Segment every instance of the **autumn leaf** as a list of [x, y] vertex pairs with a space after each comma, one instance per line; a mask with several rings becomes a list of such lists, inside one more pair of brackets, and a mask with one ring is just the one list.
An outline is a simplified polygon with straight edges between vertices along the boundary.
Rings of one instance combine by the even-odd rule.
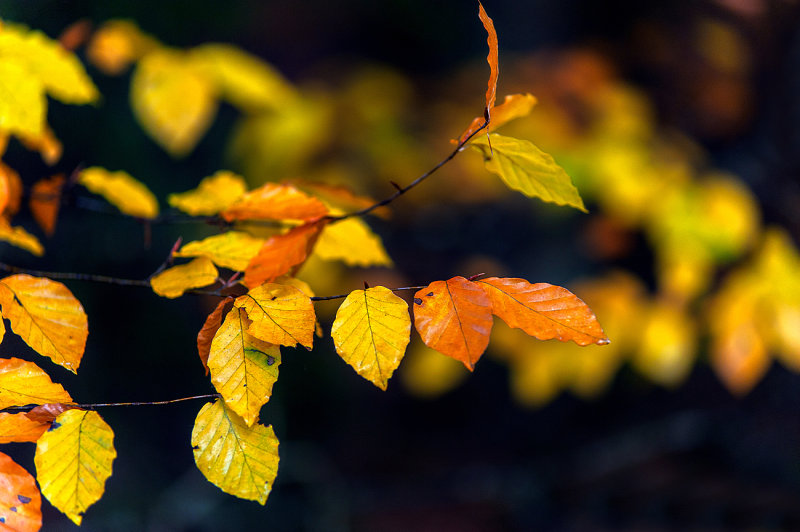
[[252, 323], [244, 309], [235, 307], [227, 315], [222, 325], [217, 331], [212, 341], [208, 363], [211, 375], [211, 380], [218, 392], [222, 395], [226, 405], [244, 419], [248, 427], [258, 420], [260, 409], [269, 399], [272, 393], [272, 388], [278, 377], [278, 367], [280, 363], [280, 355], [279, 346], [265, 342], [249, 333], [248, 329]]
[[305, 262], [314, 246], [326, 222], [322, 220], [305, 224], [294, 228], [284, 234], [271, 237], [262, 245], [257, 255], [252, 258], [246, 267], [243, 282], [247, 287], [253, 287], [266, 282], [270, 282], [282, 275], [287, 274], [293, 275], [299, 267]]
[[609, 341], [591, 309], [581, 300], [565, 288], [544, 283], [532, 284], [523, 279], [494, 277], [480, 280], [475, 283], [482, 288], [491, 300], [492, 312], [513, 328], [520, 328], [530, 335], [542, 340], [557, 339], [561, 341], [572, 341], [581, 346], [592, 344], [606, 345]]
[[6, 182], [8, 195], [4, 209], [0, 213], [8, 221], [17, 213], [20, 207], [23, 194], [23, 185], [18, 173], [11, 168], [0, 161], [0, 175]]
[[32, 420], [28, 417], [26, 413], [19, 413], [13, 414], [4, 412], [0, 414], [0, 444], [16, 442], [35, 442], [50, 427], [50, 423]]
[[414, 316], [415, 326], [426, 345], [444, 354], [462, 362], [468, 369], [472, 370], [488, 345], [492, 326], [492, 309], [490, 299], [481, 288], [462, 277], [457, 276], [445, 281], [436, 281], [415, 293], [414, 304]]
[[455, 388], [469, 376], [470, 372], [458, 361], [452, 358], [443, 356], [420, 341], [412, 341], [403, 360], [403, 365], [399, 373], [400, 380], [406, 390], [416, 397], [431, 399], [438, 397]]
[[131, 80], [131, 103], [136, 117], [146, 132], [173, 157], [181, 157], [190, 152], [208, 128], [217, 111], [217, 91], [212, 81], [190, 60], [188, 53], [167, 49], [156, 49], [143, 57], [138, 63]]
[[60, 160], [63, 150], [63, 146], [50, 128], [45, 124], [42, 130], [41, 134], [34, 136], [24, 135], [19, 135], [19, 139], [28, 150], [39, 152], [42, 159], [47, 165], [52, 166]]
[[258, 253], [265, 241], [264, 239], [254, 237], [246, 233], [237, 231], [228, 231], [228, 232], [185, 244], [173, 256], [178, 257], [207, 257], [219, 267], [227, 268], [237, 271], [244, 271], [250, 262]]
[[393, 262], [387, 253], [379, 236], [375, 234], [365, 222], [359, 218], [352, 217], [326, 225], [319, 236], [313, 251], [315, 255], [324, 260], [340, 260], [349, 266], [358, 266], [362, 267], [375, 266], [392, 266]]
[[[510, 121], [528, 115], [537, 102], [536, 97], [528, 93], [507, 95], [502, 103], [492, 109], [491, 120], [485, 131], [488, 133], [493, 131]], [[477, 131], [479, 131], [485, 122], [485, 117], [475, 117], [469, 127], [459, 136], [458, 141], [451, 141], [458, 144], [465, 142]]]
[[[80, 303], [63, 284], [46, 278], [38, 278], [23, 274], [16, 274], [0, 280], [0, 301], [3, 317], [9, 320], [12, 330], [20, 336], [31, 348], [62, 366], [75, 373], [83, 355], [88, 334], [88, 324], [86, 315]], [[45, 402], [61, 402], [57, 400]]]
[[15, 358], [6, 359], [0, 357], [0, 410], [13, 406], [22, 406], [30, 404], [38, 404], [72, 402], [72, 399], [60, 384], [53, 383], [48, 374], [34, 363]]
[[171, 267], [154, 276], [150, 280], [151, 287], [156, 294], [168, 298], [176, 298], [181, 296], [188, 290], [207, 286], [214, 283], [218, 278], [218, 271], [211, 260], [206, 257], [199, 257], [186, 264]]
[[271, 426], [256, 424], [250, 427], [234, 412], [226, 407], [222, 401], [218, 400], [202, 407], [196, 418], [191, 438], [195, 461], [198, 468], [207, 480], [220, 488], [224, 492], [240, 498], [258, 501], [261, 505], [265, 504], [277, 474], [279, 460], [278, 451], [278, 441]]
[[35, 136], [41, 134], [44, 128], [47, 106], [47, 102], [41, 82], [34, 77], [29, 76], [25, 68], [17, 63], [2, 61], [2, 55], [0, 55], [0, 127], [7, 132], [17, 135], [28, 135]]
[[135, 24], [125, 20], [111, 20], [103, 24], [93, 35], [87, 49], [87, 56], [90, 62], [107, 75], [116, 75], [121, 73], [132, 63], [158, 46], [157, 42], [151, 37], [141, 32]]
[[639, 344], [632, 361], [635, 368], [652, 381], [669, 388], [674, 388], [684, 380], [691, 370], [697, 351], [697, 333], [695, 323], [683, 308], [664, 302], [656, 302], [646, 314]]
[[310, 350], [312, 346], [316, 318], [313, 304], [308, 296], [295, 287], [281, 284], [266, 283], [251, 290], [235, 300], [235, 306], [244, 309], [252, 322], [248, 328], [249, 333], [268, 343], [293, 347], [299, 343]]
[[197, 341], [198, 353], [206, 373], [204, 374], [209, 375], [208, 360], [213, 339], [217, 331], [222, 324], [224, 318], [233, 306], [233, 299], [229, 297], [222, 300], [208, 316], [197, 336]]
[[106, 481], [112, 474], [112, 463], [116, 456], [116, 451], [113, 445], [114, 432], [97, 412], [77, 409], [70, 409], [58, 415], [51, 428], [40, 437], [37, 443], [34, 459], [37, 472], [37, 479], [43, 494], [51, 504], [69, 517], [75, 524], [80, 525], [85, 511], [103, 495]]
[[324, 204], [318, 199], [308, 195], [291, 185], [283, 184], [268, 183], [247, 193], [225, 210], [221, 212], [221, 216], [227, 221], [255, 219], [282, 220], [309, 220], [326, 215], [328, 211]]
[[35, 407], [25, 414], [31, 420], [42, 423], [52, 424], [56, 417], [66, 410], [78, 408], [78, 405], [71, 403], [47, 403]]
[[0, 218], [0, 241], [2, 241], [25, 250], [36, 256], [42, 256], [44, 253], [44, 248], [38, 239], [33, 235], [29, 233], [23, 228], [19, 226], [12, 227], [6, 220]]
[[469, 143], [483, 153], [486, 168], [504, 181], [508, 187], [517, 190], [530, 197], [537, 197], [544, 201], [573, 207], [587, 213], [582, 200], [570, 178], [562, 168], [556, 164], [552, 157], [527, 141], [495, 134], [491, 134], [491, 148], [487, 138], [482, 136], [474, 139]]
[[357, 290], [350, 293], [339, 308], [332, 326], [331, 333], [338, 354], [362, 376], [383, 390], [387, 388], [388, 380], [401, 361], [410, 338], [411, 323], [406, 302], [386, 288], [378, 286], [362, 290]]
[[[299, 180], [292, 180], [292, 184], [304, 191], [312, 194], [321, 200], [328, 206], [336, 209], [349, 211], [360, 210], [374, 205], [375, 201], [373, 198], [356, 194], [349, 188], [345, 186]], [[391, 211], [385, 206], [374, 209], [371, 213], [385, 219], [389, 218]]]
[[169, 195], [167, 199], [169, 205], [193, 216], [212, 216], [227, 208], [247, 192], [246, 183], [242, 177], [229, 171], [221, 170], [201, 181], [197, 188], [186, 192]]
[[479, 1], [479, 17], [483, 24], [487, 32], [487, 43], [489, 47], [489, 53], [486, 57], [490, 67], [490, 74], [486, 96], [486, 117], [489, 119], [491, 111], [494, 106], [496, 97], [496, 89], [499, 71], [498, 44], [497, 36], [492, 19], [488, 15]]
[[6, 454], [0, 452], [0, 524], [0, 529], [5, 531], [24, 532], [35, 532], [39, 530], [42, 524], [41, 505], [41, 497], [34, 478], [23, 468], [16, 463]]
[[29, 207], [34, 218], [47, 236], [52, 236], [55, 231], [56, 224], [61, 201], [62, 188], [66, 178], [60, 174], [51, 177], [42, 179], [38, 181], [33, 185], [29, 202]]
[[142, 183], [123, 171], [112, 172], [100, 167], [90, 167], [81, 171], [78, 178], [78, 182], [92, 192], [102, 196], [110, 203], [115, 206], [123, 213], [135, 217], [152, 219], [158, 215], [158, 202], [150, 190]]

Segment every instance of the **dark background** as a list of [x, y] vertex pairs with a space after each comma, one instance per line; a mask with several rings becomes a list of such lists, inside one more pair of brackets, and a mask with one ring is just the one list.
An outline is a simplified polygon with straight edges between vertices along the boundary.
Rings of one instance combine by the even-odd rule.
[[[281, 442], [280, 473], [266, 506], [235, 499], [206, 482], [194, 465], [189, 438], [199, 402], [153, 407], [104, 409], [101, 413], [115, 431], [118, 456], [103, 499], [86, 512], [84, 531], [373, 530], [386, 531], [800, 529], [800, 377], [776, 366], [745, 398], [732, 398], [705, 364], [699, 364], [680, 388], [668, 393], [624, 368], [607, 394], [590, 403], [565, 395], [540, 410], [522, 409], [509, 396], [506, 368], [487, 358], [461, 387], [435, 400], [414, 399], [393, 381], [383, 394], [341, 362], [327, 337], [310, 353], [286, 350], [274, 396], [262, 412], [262, 422], [272, 424]], [[759, 196], [766, 220], [783, 223], [798, 237], [797, 170], [800, 165], [798, 8], [794, 2], [728, 2], [764, 8], [760, 20], [746, 29], [756, 62], [752, 78], [754, 113], [734, 131], [709, 132], [685, 104], [692, 96], [681, 92], [681, 64], [654, 64], [637, 43], [633, 29], [648, 19], [671, 31], [679, 51], [684, 24], [699, 12], [728, 16], [725, 2], [540, 1], [485, 2], [500, 35], [501, 56], [573, 45], [597, 47], [613, 59], [623, 76], [649, 92], [663, 124], [678, 127], [704, 144], [717, 166], [736, 172]], [[306, 79], [331, 60], [388, 64], [424, 86], [486, 56], [485, 36], [472, 1], [252, 1], [132, 2], [0, 1], [0, 18], [29, 24], [53, 37], [84, 16], [96, 24], [111, 18], [129, 18], [166, 43], [177, 46], [229, 41], [268, 60], [291, 80]], [[80, 402], [155, 400], [213, 392], [195, 357], [195, 334], [215, 302], [192, 297], [166, 301], [148, 290], [68, 282], [89, 316], [90, 339], [78, 377], [37, 358], [12, 335], [6, 335], [0, 354], [37, 360]], [[192, 155], [176, 162], [147, 138], [134, 120], [127, 102], [128, 77], [109, 78], [88, 67], [105, 100], [98, 109], [67, 106], [51, 101], [48, 119], [67, 147], [57, 170], [69, 172], [81, 163], [124, 169], [147, 180], [158, 197], [194, 186], [198, 178], [224, 166], [224, 144], [237, 113], [225, 107]], [[25, 267], [146, 278], [160, 263], [183, 228], [154, 227], [150, 248], [144, 248], [143, 228], [133, 220], [67, 207], [42, 260], [2, 247], [2, 261]], [[451, 275], [453, 245], [443, 246], [426, 224], [384, 230], [387, 249], [422, 283]], [[520, 230], [549, 233], [544, 240], [554, 248], [574, 238], [571, 225], [549, 226], [527, 210], [511, 208], [507, 216], [445, 205], [443, 217], [511, 235]], [[53, 172], [13, 145], [5, 159], [25, 177]], [[514, 251], [497, 258], [557, 283], [565, 274], [558, 263], [515, 264]], [[44, 501], [44, 530], [71, 530], [76, 527]], [[9, 452], [32, 470], [33, 445], [12, 444]], [[507, 248], [487, 242], [487, 255]], [[483, 77], [474, 84], [482, 99]], [[439, 268], [420, 269], [422, 260]], [[638, 266], [647, 272], [646, 256]]]

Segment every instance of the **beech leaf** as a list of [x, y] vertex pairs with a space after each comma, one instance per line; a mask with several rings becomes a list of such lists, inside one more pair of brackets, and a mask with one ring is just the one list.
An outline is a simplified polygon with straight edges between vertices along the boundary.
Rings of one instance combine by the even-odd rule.
[[87, 317], [81, 304], [63, 284], [46, 278], [39, 278], [24, 274], [16, 274], [0, 280], [0, 301], [3, 317], [9, 320], [12, 330], [22, 338], [31, 348], [62, 366], [75, 373], [80, 364], [88, 335], [88, 324]]
[[233, 306], [233, 299], [229, 297], [222, 300], [212, 312], [208, 316], [197, 336], [198, 353], [206, 373], [204, 374], [209, 375], [208, 360], [213, 339], [217, 331], [222, 324], [224, 318]]
[[2, 241], [25, 250], [36, 256], [42, 256], [44, 253], [44, 249], [38, 238], [28, 232], [23, 228], [19, 226], [12, 227], [5, 219], [0, 219], [0, 241]]
[[247, 193], [220, 214], [227, 221], [254, 219], [281, 220], [309, 220], [321, 217], [328, 213], [328, 210], [320, 200], [301, 191], [292, 185], [269, 183]]
[[278, 449], [278, 441], [271, 426], [256, 424], [249, 426], [234, 412], [226, 407], [222, 401], [218, 400], [213, 403], [208, 403], [203, 406], [197, 415], [191, 437], [195, 461], [199, 470], [209, 481], [217, 486], [224, 492], [240, 498], [258, 501], [261, 505], [265, 504], [277, 474], [279, 460]]
[[587, 213], [582, 200], [570, 178], [562, 168], [556, 164], [552, 157], [527, 141], [495, 134], [491, 134], [491, 149], [488, 139], [482, 135], [469, 142], [483, 153], [486, 169], [500, 177], [508, 187], [517, 190], [530, 197], [537, 197], [544, 201], [573, 207]]
[[104, 494], [106, 480], [111, 476], [113, 459], [117, 456], [113, 444], [114, 432], [97, 412], [77, 409], [70, 409], [58, 415], [51, 429], [45, 432], [38, 440], [34, 460], [37, 472], [37, 479], [43, 494], [54, 506], [67, 515], [75, 524], [80, 525], [85, 511]]
[[381, 240], [361, 218], [348, 218], [325, 226], [320, 235], [314, 247], [314, 254], [318, 257], [325, 260], [340, 260], [349, 266], [367, 267], [372, 266], [389, 266], [393, 264], [385, 249]]
[[205, 178], [200, 182], [197, 188], [183, 193], [170, 194], [167, 199], [169, 205], [193, 216], [209, 216], [214, 215], [225, 209], [235, 202], [246, 193], [247, 189], [246, 183], [242, 177], [229, 171], [217, 171], [214, 175]]
[[4, 409], [10, 406], [22, 406], [30, 404], [40, 404], [66, 402], [72, 402], [72, 399], [60, 384], [52, 382], [48, 374], [34, 363], [16, 358], [0, 358], [0, 409]]
[[19, 413], [13, 414], [4, 412], [0, 414], [0, 444], [16, 442], [35, 442], [50, 427], [50, 423], [32, 420], [28, 417], [26, 413]]
[[496, 89], [499, 71], [498, 42], [497, 36], [492, 19], [488, 15], [479, 1], [479, 17], [483, 24], [487, 32], [487, 43], [489, 47], [489, 53], [487, 56], [487, 61], [490, 67], [490, 74], [486, 96], [486, 113], [488, 118], [495, 103], [496, 95]]
[[176, 298], [181, 296], [188, 290], [207, 286], [214, 283], [218, 277], [218, 271], [211, 260], [206, 257], [199, 257], [186, 264], [171, 267], [154, 276], [150, 280], [151, 287], [156, 294], [168, 298]]
[[123, 171], [112, 172], [100, 167], [90, 167], [81, 171], [78, 178], [78, 182], [92, 192], [102, 196], [110, 203], [116, 207], [123, 213], [134, 217], [150, 219], [155, 218], [159, 211], [157, 200], [150, 190], [142, 183]]
[[47, 106], [47, 102], [42, 83], [34, 77], [30, 76], [24, 67], [14, 62], [0, 61], [0, 126], [3, 130], [16, 135], [40, 135], [44, 128]]
[[414, 318], [415, 326], [425, 344], [439, 352], [462, 362], [468, 369], [472, 370], [488, 345], [492, 326], [492, 311], [490, 299], [480, 287], [462, 277], [458, 276], [445, 281], [436, 281], [415, 293], [414, 306]]
[[265, 241], [264, 239], [254, 237], [246, 233], [237, 231], [228, 231], [228, 232], [185, 244], [173, 255], [177, 257], [207, 257], [219, 267], [227, 268], [237, 271], [244, 271], [249, 263], [258, 253]]
[[[493, 131], [512, 120], [528, 115], [537, 102], [536, 97], [528, 93], [506, 95], [503, 103], [493, 108], [491, 112], [491, 121], [484, 130], [488, 133]], [[475, 117], [470, 125], [459, 137], [458, 141], [452, 141], [455, 143], [461, 143], [466, 141], [470, 136], [481, 128], [485, 121], [485, 117]]]
[[250, 334], [268, 343], [293, 347], [299, 343], [310, 350], [312, 348], [316, 317], [313, 305], [309, 297], [297, 288], [282, 284], [266, 283], [237, 298], [234, 303], [236, 307], [243, 308], [252, 322], [248, 328]]
[[484, 290], [491, 300], [492, 312], [513, 328], [520, 328], [530, 335], [542, 340], [557, 339], [561, 341], [572, 341], [581, 346], [593, 344], [604, 345], [610, 343], [590, 308], [581, 300], [565, 288], [545, 283], [532, 284], [523, 279], [493, 277], [474, 282]]
[[37, 532], [42, 526], [41, 504], [41, 496], [33, 476], [4, 453], [0, 453], [0, 521], [2, 530], [18, 532]]
[[274, 236], [265, 241], [256, 255], [251, 260], [246, 267], [243, 282], [247, 287], [254, 287], [266, 282], [270, 282], [285, 274], [293, 275], [306, 260], [311, 252], [325, 224], [325, 221], [317, 221], [296, 227], [284, 234]]
[[29, 202], [29, 207], [34, 218], [43, 231], [48, 236], [52, 236], [55, 231], [56, 224], [61, 202], [62, 188], [65, 182], [65, 177], [59, 174], [51, 177], [42, 179], [38, 181], [33, 185]]
[[338, 354], [362, 376], [383, 390], [387, 388], [388, 381], [404, 356], [410, 337], [411, 320], [409, 316], [407, 303], [387, 288], [379, 286], [361, 290], [357, 290], [350, 293], [339, 308], [331, 330], [331, 334]]

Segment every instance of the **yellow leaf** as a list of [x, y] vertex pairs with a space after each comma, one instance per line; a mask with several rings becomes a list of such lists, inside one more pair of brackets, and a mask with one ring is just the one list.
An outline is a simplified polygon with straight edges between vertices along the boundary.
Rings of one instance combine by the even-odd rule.
[[37, 256], [42, 256], [44, 253], [44, 249], [38, 238], [28, 232], [20, 226], [11, 227], [5, 219], [0, 219], [0, 240], [8, 243], [14, 246], [24, 249]]
[[88, 334], [88, 326], [87, 317], [81, 304], [63, 284], [46, 278], [38, 278], [23, 274], [16, 274], [0, 280], [0, 301], [3, 317], [9, 320], [12, 330], [16, 333], [32, 348], [40, 354], [48, 357], [56, 363], [75, 373], [83, 355]]
[[32, 420], [24, 413], [10, 414], [12, 413], [0, 413], [0, 443], [25, 442], [35, 442], [50, 427], [50, 423]]
[[34, 363], [15, 358], [0, 359], [0, 409], [4, 409], [10, 406], [21, 406], [31, 404], [45, 404], [49, 403], [72, 402], [72, 399], [60, 384], [53, 383], [47, 373]]
[[407, 303], [387, 288], [378, 286], [364, 290], [357, 290], [350, 293], [339, 308], [331, 330], [337, 353], [363, 377], [385, 391], [389, 378], [401, 362], [410, 339], [411, 322]]
[[50, 430], [44, 433], [37, 442], [34, 460], [37, 472], [37, 479], [43, 494], [51, 504], [65, 514], [76, 524], [80, 525], [85, 511], [103, 495], [106, 481], [111, 475], [113, 461], [116, 457], [116, 451], [113, 445], [114, 432], [97, 412], [77, 409], [70, 409], [57, 416]]
[[210, 176], [203, 179], [197, 188], [183, 193], [170, 194], [167, 199], [169, 205], [193, 216], [210, 216], [218, 213], [237, 201], [247, 190], [246, 183], [242, 177], [229, 171], [221, 170]]
[[490, 147], [486, 136], [480, 135], [469, 142], [482, 152], [487, 170], [499, 176], [510, 188], [517, 190], [530, 197], [538, 197], [544, 201], [573, 207], [586, 212], [582, 199], [567, 173], [547, 154], [528, 141], [492, 134]]
[[212, 236], [201, 240], [190, 242], [181, 247], [173, 256], [180, 257], [207, 257], [218, 266], [237, 271], [244, 271], [249, 263], [258, 253], [265, 241], [264, 239], [254, 237], [244, 232], [230, 231], [222, 234]]
[[685, 310], [665, 303], [656, 303], [647, 314], [641, 334], [640, 345], [633, 358], [633, 364], [637, 370], [655, 382], [667, 387], [675, 387], [683, 381], [690, 371], [696, 355], [696, 329]]
[[349, 218], [329, 224], [322, 230], [313, 252], [320, 258], [327, 260], [340, 260], [349, 266], [392, 266], [392, 261], [385, 250], [380, 237], [376, 235], [361, 218]]
[[249, 428], [238, 415], [224, 406], [222, 401], [218, 400], [202, 407], [197, 416], [192, 433], [191, 442], [197, 467], [207, 479], [226, 493], [245, 499], [258, 501], [262, 506], [266, 501], [277, 473], [279, 460], [278, 451], [278, 441], [271, 426], [264, 426], [258, 423]]
[[0, 517], [2, 517], [2, 530], [17, 532], [35, 532], [39, 530], [42, 524], [41, 505], [41, 497], [34, 478], [25, 470], [4, 453], [0, 453]]
[[209, 126], [217, 110], [216, 90], [213, 84], [196, 65], [192, 63], [186, 53], [164, 49], [157, 49], [148, 54], [140, 60], [131, 80], [131, 102], [135, 115], [146, 132], [159, 144], [174, 157], [184, 156], [191, 151]]
[[200, 257], [186, 264], [171, 267], [151, 278], [150, 283], [153, 290], [158, 295], [169, 298], [175, 298], [179, 297], [188, 290], [203, 287], [214, 283], [218, 277], [218, 272], [212, 261], [206, 257]]
[[92, 192], [101, 195], [123, 213], [135, 217], [153, 219], [159, 214], [158, 202], [150, 190], [142, 183], [123, 171], [112, 172], [100, 167], [89, 167], [80, 172], [78, 182]]
[[217, 331], [212, 341], [208, 364], [212, 382], [225, 401], [226, 405], [244, 419], [245, 423], [250, 426], [258, 420], [260, 409], [270, 398], [273, 385], [277, 381], [280, 358], [279, 346], [264, 342], [246, 331], [252, 322], [242, 308], [233, 308], [227, 315], [222, 325]]
[[436, 398], [453, 389], [468, 377], [469, 373], [463, 364], [452, 358], [443, 356], [438, 352], [419, 341], [414, 341], [410, 346], [403, 362], [403, 366], [400, 370], [400, 378], [403, 385], [411, 394], [424, 398]]
[[30, 76], [24, 67], [14, 62], [5, 62], [0, 55], [0, 129], [16, 135], [39, 136], [44, 129], [47, 104], [43, 85], [37, 78]]
[[222, 97], [246, 112], [261, 111], [280, 108], [297, 97], [296, 93], [282, 75], [264, 61], [233, 46], [224, 44], [207, 44], [191, 49], [192, 62], [205, 69], [209, 78], [213, 80], [220, 92]]
[[309, 297], [301, 291], [293, 286], [271, 283], [266, 283], [251, 290], [234, 301], [235, 306], [244, 309], [252, 322], [248, 328], [249, 333], [266, 342], [279, 345], [294, 346], [299, 343], [311, 350], [316, 319], [313, 305]]

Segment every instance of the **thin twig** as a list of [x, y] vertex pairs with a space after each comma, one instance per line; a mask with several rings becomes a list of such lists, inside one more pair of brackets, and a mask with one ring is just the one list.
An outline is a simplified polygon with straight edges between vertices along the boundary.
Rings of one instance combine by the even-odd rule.
[[[311, 301], [323, 301], [341, 299], [348, 297], [349, 294], [339, 294], [341, 295], [327, 296], [318, 296], [310, 297]], [[422, 286], [416, 286], [393, 288], [388, 289], [394, 292], [398, 291], [413, 290], [419, 290], [424, 288], [428, 285]]]
[[[170, 404], [199, 399], [222, 398], [221, 394], [216, 393], [212, 394], [205, 394], [160, 401], [117, 402], [113, 403], [86, 403], [82, 404], [76, 403], [63, 403], [64, 405], [85, 410], [91, 410], [96, 408], [113, 407], [142, 406], [153, 406]], [[35, 404], [21, 405], [10, 406], [0, 410], [0, 413], [15, 413], [28, 412], [41, 405]]]

